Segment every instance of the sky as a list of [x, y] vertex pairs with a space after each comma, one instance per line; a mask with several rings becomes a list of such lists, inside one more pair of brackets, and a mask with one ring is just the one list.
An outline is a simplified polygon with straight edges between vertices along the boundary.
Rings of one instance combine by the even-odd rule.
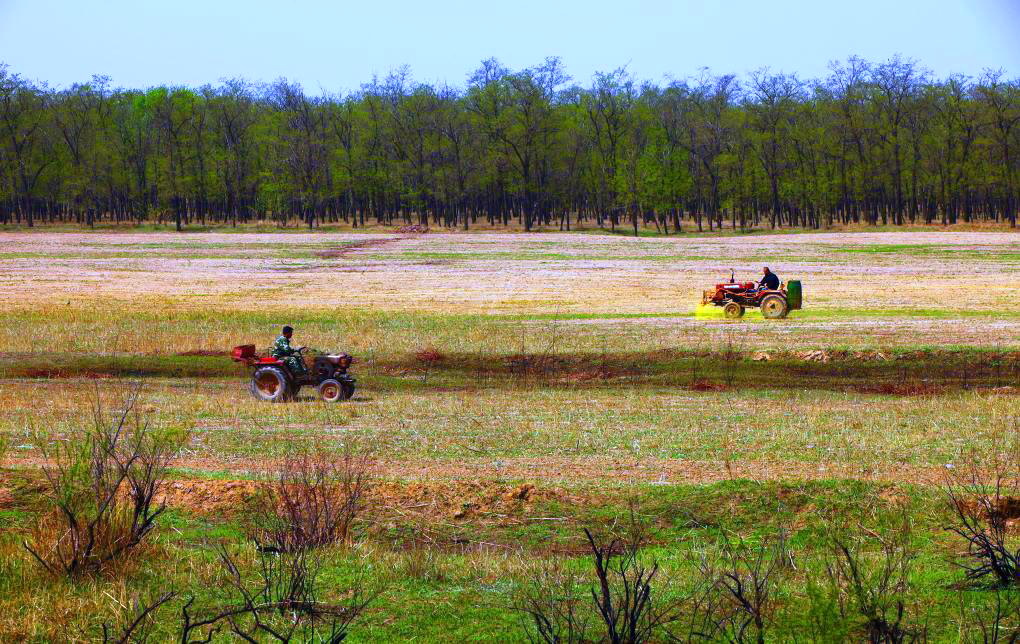
[[196, 86], [229, 78], [270, 81], [283, 77], [301, 83], [308, 93], [348, 91], [405, 64], [417, 80], [461, 86], [482, 60], [493, 57], [514, 70], [538, 64], [547, 56], [559, 56], [575, 82], [587, 86], [595, 72], [624, 67], [638, 79], [656, 81], [695, 75], [705, 66], [715, 73], [745, 74], [762, 67], [810, 78], [825, 77], [830, 62], [854, 55], [880, 62], [898, 54], [915, 60], [942, 78], [954, 72], [977, 76], [986, 68], [1003, 69], [1009, 77], [1020, 77], [1020, 0], [516, 0], [496, 3], [479, 0], [386, 1], [302, 0], [267, 2], [255, 0], [0, 0], [0, 61], [22, 76], [62, 88], [100, 74], [111, 76], [115, 86], [139, 88], [165, 84]]

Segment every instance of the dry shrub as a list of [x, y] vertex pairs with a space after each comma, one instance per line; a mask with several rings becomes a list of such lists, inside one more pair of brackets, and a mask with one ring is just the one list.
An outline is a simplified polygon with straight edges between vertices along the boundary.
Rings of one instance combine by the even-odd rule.
[[578, 590], [584, 587], [585, 579], [582, 575], [565, 569], [559, 561], [554, 561], [539, 569], [529, 582], [518, 591], [514, 599], [514, 609], [525, 617], [525, 625], [530, 641], [549, 644], [570, 643], [589, 641], [593, 617], [590, 605], [590, 594]]
[[908, 518], [904, 516], [901, 523], [888, 535], [884, 536], [861, 529], [849, 534], [837, 534], [831, 538], [831, 553], [826, 563], [827, 578], [840, 615], [844, 620], [859, 621], [858, 628], [865, 641], [877, 644], [897, 644], [926, 641], [926, 628], [912, 625], [908, 609], [909, 577], [912, 563], [918, 554], [911, 544], [911, 526]]
[[194, 610], [194, 598], [188, 599], [181, 609], [181, 642], [208, 642], [225, 628], [235, 637], [247, 642], [266, 641], [310, 641], [337, 644], [346, 639], [350, 626], [362, 613], [378, 593], [367, 589], [364, 574], [358, 574], [350, 585], [340, 593], [345, 599], [336, 603], [319, 600], [320, 583], [318, 585], [319, 564], [310, 551], [304, 550], [284, 554], [257, 552], [254, 579], [247, 578], [225, 547], [219, 553], [231, 599], [227, 604], [199, 611]]
[[584, 529], [590, 550], [597, 584], [591, 590], [592, 599], [605, 628], [608, 639], [612, 642], [647, 642], [660, 626], [673, 620], [670, 609], [660, 610], [652, 601], [652, 583], [659, 571], [658, 562], [653, 562], [650, 566], [640, 563], [638, 556], [645, 542], [643, 533], [633, 533], [625, 539], [613, 538], [597, 541], [590, 530]]
[[111, 423], [107, 423], [97, 390], [92, 405], [92, 426], [80, 437], [52, 446], [42, 439], [44, 457], [52, 464], [44, 466], [47, 494], [54, 506], [54, 510], [41, 519], [24, 545], [40, 565], [51, 573], [72, 575], [100, 572], [135, 549], [155, 527], [157, 519], [166, 507], [155, 501], [165, 481], [166, 471], [179, 443], [172, 435], [151, 430], [134, 410], [138, 392], [137, 387], [126, 400], [122, 410]]
[[958, 460], [964, 464], [958, 472], [947, 474], [945, 489], [954, 522], [945, 529], [963, 538], [967, 545], [967, 553], [956, 563], [964, 570], [967, 581], [974, 582], [990, 579], [997, 586], [1020, 586], [1020, 551], [1011, 532], [1012, 524], [1019, 514], [1011, 511], [1020, 499], [1020, 418], [1014, 418], [1010, 429], [993, 437], [990, 454], [983, 459], [974, 453]]
[[659, 580], [660, 569], [657, 562], [644, 562], [641, 554], [648, 542], [645, 530], [635, 521], [633, 511], [629, 522], [622, 534], [597, 535], [587, 528], [584, 533], [592, 567], [590, 576], [566, 570], [559, 562], [554, 561], [544, 566], [515, 595], [513, 608], [524, 617], [527, 635], [531, 641], [549, 644], [575, 642], [603, 642], [635, 644], [653, 641], [691, 641], [711, 637], [700, 633], [707, 630], [705, 626], [715, 609], [711, 584], [700, 580], [691, 591], [681, 595], [668, 596]]
[[995, 601], [989, 606], [975, 606], [965, 601], [965, 592], [958, 592], [960, 613], [959, 617], [961, 641], [967, 644], [1014, 644], [1020, 641], [1020, 598], [1013, 590], [996, 588], [992, 592]]
[[741, 543], [724, 545], [722, 562], [712, 563], [704, 559], [699, 567], [702, 577], [710, 582], [716, 597], [709, 595], [697, 639], [722, 639], [732, 642], [764, 642], [775, 611], [777, 588], [787, 572], [793, 568], [792, 556], [787, 546], [785, 534], [780, 533], [755, 545]]
[[318, 546], [350, 542], [352, 525], [364, 507], [364, 497], [369, 483], [367, 454], [347, 444], [340, 452], [332, 452], [320, 447], [302, 450], [287, 457], [275, 477], [260, 484], [249, 519], [248, 533], [260, 549], [279, 552], [296, 552]]
[[721, 369], [723, 374], [724, 382], [727, 388], [732, 388], [744, 357], [745, 351], [743, 343], [738, 336], [735, 340], [734, 335], [727, 335], [719, 355]]

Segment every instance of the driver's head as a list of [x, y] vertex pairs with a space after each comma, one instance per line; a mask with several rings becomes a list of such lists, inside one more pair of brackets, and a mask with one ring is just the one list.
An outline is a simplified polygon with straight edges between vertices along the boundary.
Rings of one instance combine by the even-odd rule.
[[293, 333], [293, 329], [292, 327], [288, 325], [289, 326], [284, 326], [282, 330], [282, 335], [287, 338], [289, 339], [291, 338]]
[[771, 272], [769, 268], [770, 267], [764, 267], [763, 270], [763, 275], [767, 275]]

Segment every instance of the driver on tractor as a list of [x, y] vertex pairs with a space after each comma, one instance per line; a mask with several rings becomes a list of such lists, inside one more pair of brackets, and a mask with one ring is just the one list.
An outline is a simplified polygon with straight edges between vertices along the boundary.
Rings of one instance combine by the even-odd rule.
[[780, 280], [776, 274], [770, 271], [769, 267], [763, 267], [763, 277], [759, 283], [759, 289], [778, 290], [781, 284]]
[[283, 361], [295, 376], [299, 376], [304, 375], [307, 371], [303, 360], [299, 353], [306, 348], [304, 347], [291, 348], [290, 342], [293, 332], [293, 328], [289, 325], [283, 327], [282, 333], [276, 340], [272, 348], [272, 356]]

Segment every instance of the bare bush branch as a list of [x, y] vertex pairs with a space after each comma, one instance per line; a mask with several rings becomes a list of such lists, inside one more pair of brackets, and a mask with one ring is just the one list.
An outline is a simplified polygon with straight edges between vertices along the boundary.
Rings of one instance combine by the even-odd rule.
[[1020, 641], [1020, 596], [1010, 589], [997, 588], [992, 591], [994, 595], [994, 603], [990, 610], [970, 609], [965, 604], [963, 591], [959, 591], [960, 607], [960, 630], [964, 644], [1014, 644]]
[[[660, 569], [657, 562], [642, 563], [641, 553], [647, 542], [645, 531], [636, 520], [632, 507], [630, 520], [622, 534], [598, 535], [587, 527], [584, 531], [592, 565], [593, 579], [580, 574], [567, 572], [556, 561], [546, 566], [516, 597], [514, 608], [525, 616], [530, 640], [547, 644], [600, 641], [616, 644], [633, 644], [652, 641], [690, 642], [708, 638], [701, 633], [716, 633], [708, 624], [716, 606], [710, 583], [697, 583], [693, 592], [680, 596], [671, 597], [656, 591]], [[677, 625], [675, 632], [667, 629]], [[587, 593], [580, 591], [587, 585]]]
[[962, 467], [959, 473], [947, 474], [944, 490], [955, 521], [945, 529], [963, 538], [967, 545], [967, 555], [956, 563], [964, 570], [966, 579], [971, 582], [988, 579], [998, 586], [1020, 586], [1020, 548], [1014, 548], [1009, 531], [1011, 519], [1020, 516], [1020, 419], [1014, 418], [1010, 429], [993, 437], [990, 456], [983, 458], [973, 453], [961, 459]]
[[224, 547], [219, 556], [233, 599], [228, 605], [209, 610], [197, 617], [192, 612], [194, 598], [190, 598], [182, 608], [181, 644], [208, 642], [225, 627], [237, 638], [249, 642], [269, 640], [278, 642], [315, 641], [336, 644], [346, 639], [350, 626], [362, 613], [378, 593], [366, 590], [364, 577], [359, 575], [345, 593], [345, 599], [340, 602], [323, 602], [318, 599], [318, 563], [307, 550], [284, 554], [257, 552], [257, 577], [253, 580], [246, 579], [233, 557]]
[[352, 524], [364, 507], [364, 499], [369, 483], [367, 455], [348, 445], [339, 454], [320, 448], [304, 450], [288, 456], [274, 478], [263, 483], [256, 497], [248, 531], [250, 536], [262, 550], [277, 552], [294, 552], [312, 547], [338, 543], [350, 543]]
[[134, 410], [140, 388], [136, 387], [126, 400], [120, 413], [108, 424], [96, 390], [93, 406], [93, 424], [81, 438], [53, 448], [42, 440], [44, 456], [52, 463], [43, 467], [54, 512], [40, 520], [25, 547], [42, 567], [51, 573], [73, 575], [98, 571], [142, 542], [155, 526], [158, 518], [165, 510], [165, 505], [156, 501], [164, 482], [168, 466], [178, 446], [170, 435], [152, 431]]
[[579, 574], [568, 572], [556, 561], [540, 569], [533, 579], [518, 592], [514, 599], [514, 609], [526, 617], [526, 631], [530, 641], [548, 644], [569, 644], [588, 641], [592, 618], [587, 592], [579, 592], [584, 586], [585, 579]]
[[131, 642], [146, 642], [150, 636], [153, 614], [178, 595], [174, 592], [166, 592], [147, 604], [136, 603], [134, 610], [134, 615], [118, 635], [113, 635], [108, 625], [103, 623], [103, 644], [127, 644]]
[[735, 544], [725, 543], [723, 566], [715, 572], [706, 563], [702, 570], [702, 576], [715, 576], [715, 585], [726, 599], [711, 606], [712, 611], [704, 622], [707, 636], [713, 638], [720, 635], [725, 639], [736, 643], [752, 642], [763, 643], [772, 619], [775, 603], [775, 591], [782, 577], [794, 564], [787, 546], [785, 535], [781, 533], [775, 537], [766, 539], [756, 547], [741, 543]]
[[911, 543], [912, 527], [905, 512], [899, 524], [886, 536], [859, 527], [851, 531], [835, 531], [831, 537], [831, 551], [826, 563], [826, 574], [843, 619], [862, 619], [858, 627], [867, 641], [877, 644], [901, 644], [907, 642], [925, 641], [927, 635], [925, 627], [911, 626], [908, 611], [909, 577], [913, 560], [918, 555]]

